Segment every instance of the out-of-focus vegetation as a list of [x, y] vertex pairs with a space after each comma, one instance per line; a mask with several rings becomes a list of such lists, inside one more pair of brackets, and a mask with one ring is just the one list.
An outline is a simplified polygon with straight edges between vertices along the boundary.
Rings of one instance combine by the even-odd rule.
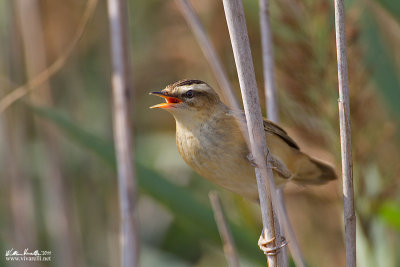
[[[108, 25], [105, 1], [99, 1], [80, 41], [61, 69], [44, 85], [6, 109], [0, 116], [0, 250], [3, 256], [7, 249], [52, 250], [52, 263], [35, 263], [31, 266], [119, 266], [119, 214], [112, 139], [110, 71]], [[149, 96], [148, 92], [161, 89], [166, 85], [182, 78], [204, 79], [213, 86], [217, 84], [195, 40], [173, 1], [157, 0], [130, 1], [132, 44], [134, 71], [133, 121], [135, 133], [134, 146], [139, 187], [138, 208], [143, 266], [226, 266], [219, 237], [208, 200], [208, 190], [217, 188], [193, 173], [184, 163], [177, 152], [174, 139], [174, 119], [166, 112], [147, 108], [160, 100]], [[358, 266], [400, 266], [400, 208], [399, 196], [400, 148], [400, 2], [391, 0], [347, 0], [347, 31], [355, 189], [358, 224]], [[271, 20], [275, 48], [276, 70], [282, 124], [298, 142], [302, 149], [333, 164], [340, 175], [340, 151], [337, 106], [337, 72], [334, 27], [333, 2], [327, 0], [271, 1]], [[0, 99], [42, 70], [41, 60], [48, 66], [60, 56], [78, 31], [77, 27], [86, 6], [83, 1], [27, 1], [5, 0], [0, 2]], [[300, 188], [289, 184], [285, 189], [289, 214], [309, 266], [344, 266], [341, 184], [340, 180], [324, 186]], [[221, 189], [222, 199], [235, 239], [243, 266], [265, 266], [265, 258], [257, 247], [257, 237], [261, 229], [258, 206]], [[239, 95], [238, 84], [221, 1], [192, 1], [222, 59]], [[262, 86], [262, 67], [257, 0], [245, 0], [244, 4], [258, 82]], [[1, 255], [0, 266], [16, 266], [15, 262], [7, 262]], [[23, 27], [36, 27], [36, 31], [24, 31]], [[32, 4], [22, 13], [27, 2]]]

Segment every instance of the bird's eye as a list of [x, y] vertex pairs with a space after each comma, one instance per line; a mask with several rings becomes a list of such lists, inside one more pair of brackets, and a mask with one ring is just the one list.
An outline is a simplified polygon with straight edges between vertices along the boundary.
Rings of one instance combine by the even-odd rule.
[[192, 90], [188, 90], [185, 94], [186, 97], [188, 98], [192, 98], [194, 96], [194, 92]]

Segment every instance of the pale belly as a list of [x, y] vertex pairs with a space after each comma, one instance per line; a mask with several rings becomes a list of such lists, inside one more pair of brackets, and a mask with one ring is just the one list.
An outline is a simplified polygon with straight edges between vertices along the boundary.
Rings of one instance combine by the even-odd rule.
[[[200, 175], [205, 178], [226, 189], [251, 199], [258, 199], [258, 193], [254, 169], [247, 158], [248, 151], [244, 142], [235, 142], [235, 135], [231, 133], [229, 136], [217, 136], [221, 133], [215, 132], [208, 134], [200, 133], [200, 129], [194, 133], [177, 128], [177, 145], [179, 152], [186, 163]], [[214, 140], [223, 140], [219, 142]]]

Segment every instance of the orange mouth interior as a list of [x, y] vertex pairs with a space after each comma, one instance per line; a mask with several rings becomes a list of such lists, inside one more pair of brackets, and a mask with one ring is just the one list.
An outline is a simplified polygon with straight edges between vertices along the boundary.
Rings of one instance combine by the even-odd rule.
[[156, 94], [156, 95], [165, 99], [166, 99], [166, 103], [161, 103], [150, 107], [151, 109], [156, 108], [170, 108], [174, 106], [174, 105], [182, 102], [181, 100], [175, 97], [172, 97], [159, 94]]

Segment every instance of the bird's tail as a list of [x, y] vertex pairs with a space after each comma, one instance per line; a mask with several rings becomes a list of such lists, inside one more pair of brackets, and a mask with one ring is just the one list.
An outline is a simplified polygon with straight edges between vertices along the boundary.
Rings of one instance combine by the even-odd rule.
[[304, 157], [300, 164], [299, 172], [293, 177], [292, 181], [299, 184], [306, 185], [310, 184], [311, 185], [318, 185], [326, 183], [333, 180], [337, 179], [337, 175], [332, 167], [324, 163], [317, 160], [311, 158], [303, 153]]

